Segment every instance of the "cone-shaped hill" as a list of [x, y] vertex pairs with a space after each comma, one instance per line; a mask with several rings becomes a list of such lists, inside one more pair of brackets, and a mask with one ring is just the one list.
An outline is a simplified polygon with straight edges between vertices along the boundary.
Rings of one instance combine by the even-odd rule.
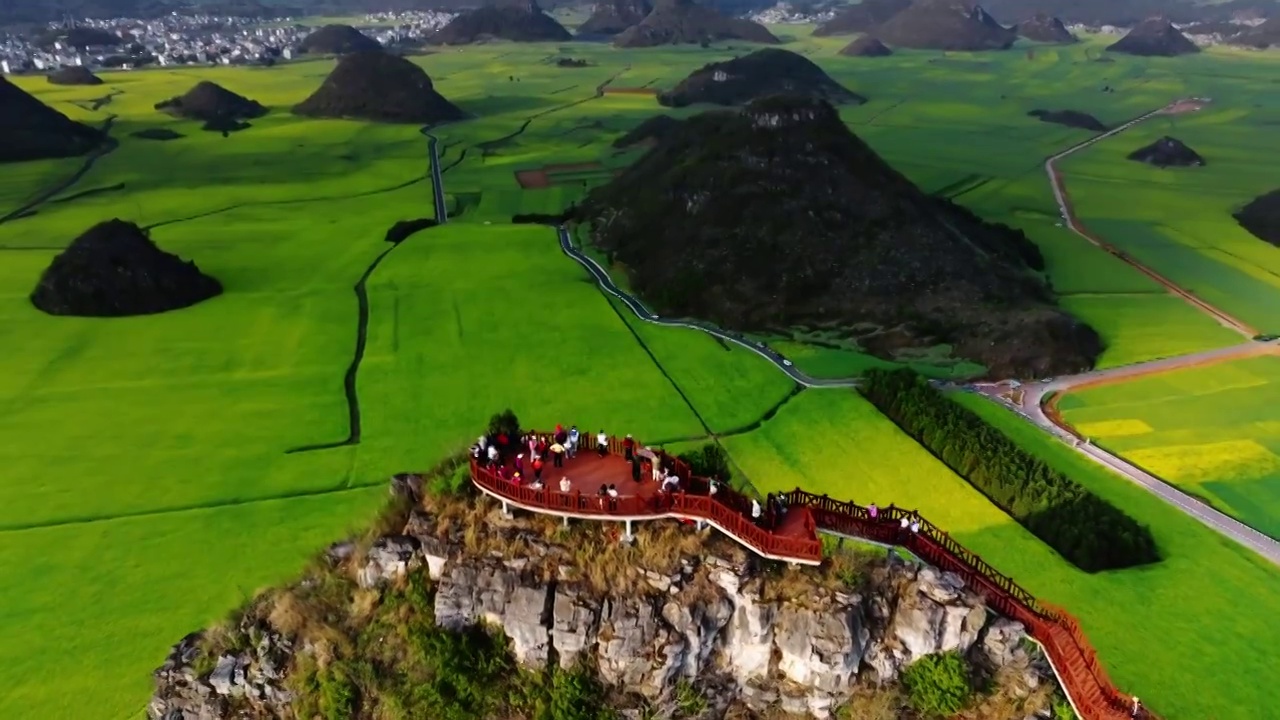
[[1239, 210], [1234, 216], [1241, 226], [1257, 237], [1276, 246], [1280, 246], [1280, 188], [1258, 197]]
[[818, 36], [828, 36], [869, 32], [911, 5], [911, 0], [863, 0], [863, 2], [847, 6], [839, 11], [836, 15], [816, 28], [813, 35]]
[[491, 4], [459, 14], [448, 24], [433, 34], [429, 40], [432, 44], [455, 45], [469, 44], [497, 39], [519, 42], [561, 41], [571, 40], [572, 36], [561, 24], [543, 12], [535, 0], [508, 0], [499, 4]]
[[195, 264], [159, 249], [136, 224], [114, 219], [94, 226], [72, 242], [65, 250], [55, 257], [29, 298], [37, 308], [49, 314], [94, 317], [109, 317], [153, 314], [190, 306], [220, 294], [223, 288], [218, 281], [200, 272]]
[[984, 221], [948, 201], [928, 196], [886, 163], [844, 125], [834, 107], [822, 100], [776, 96], [753, 102], [738, 111], [712, 111], [685, 120], [638, 161], [611, 182], [593, 189], [574, 215], [593, 224], [593, 242], [629, 269], [632, 286], [661, 314], [704, 318], [737, 330], [767, 330], [804, 324], [843, 328], [868, 350], [884, 357], [906, 348], [951, 344], [958, 355], [984, 363], [995, 376], [1040, 376], [1090, 367], [1102, 347], [1097, 333], [1055, 307], [1052, 294], [1038, 273], [1045, 265], [1037, 247], [1017, 230]]
[[591, 17], [576, 29], [579, 36], [594, 35], [615, 35], [641, 22], [652, 10], [652, 3], [648, 0], [609, 0], [595, 4]]
[[1020, 23], [1014, 28], [1018, 35], [1032, 41], [1048, 43], [1071, 43], [1078, 42], [1078, 38], [1071, 33], [1059, 18], [1043, 13], [1038, 13], [1028, 20]]
[[156, 104], [154, 108], [181, 118], [204, 121], [211, 124], [224, 123], [256, 118], [267, 114], [268, 109], [259, 103], [228, 90], [213, 82], [201, 81], [185, 94]]
[[735, 59], [709, 64], [695, 71], [668, 92], [661, 93], [658, 98], [660, 104], [671, 107], [681, 107], [697, 103], [709, 103], [721, 105], [741, 105], [758, 98], [779, 94], [820, 99], [833, 103], [865, 103], [866, 99], [841, 86], [810, 60], [796, 53], [776, 48], [765, 48]]
[[1145, 20], [1134, 27], [1120, 40], [1107, 47], [1107, 51], [1140, 56], [1158, 56], [1169, 57], [1200, 52], [1200, 48], [1174, 27], [1168, 19], [1158, 17]]
[[620, 47], [647, 47], [663, 45], [692, 44], [731, 39], [774, 45], [780, 41], [761, 24], [749, 20], [729, 17], [710, 7], [697, 4], [694, 0], [658, 0], [652, 12], [640, 22], [615, 37], [614, 45]]
[[892, 50], [878, 39], [871, 36], [865, 35], [856, 39], [839, 51], [840, 55], [855, 57], [882, 57], [892, 55]]
[[107, 139], [97, 130], [71, 120], [0, 76], [0, 163], [75, 156], [85, 154]]
[[1130, 160], [1147, 163], [1160, 167], [1192, 167], [1205, 165], [1204, 159], [1196, 152], [1176, 138], [1165, 136], [1150, 144], [1134, 151], [1127, 156]]
[[299, 46], [301, 52], [312, 54], [346, 54], [354, 52], [382, 50], [382, 46], [378, 41], [365, 35], [350, 25], [330, 24], [316, 30], [303, 39]]
[[346, 54], [318, 89], [308, 98], [293, 108], [295, 115], [328, 118], [352, 118], [383, 122], [431, 125], [463, 118], [465, 114], [436, 91], [430, 78], [422, 68], [407, 59], [378, 51]]
[[1016, 40], [1017, 32], [1001, 25], [979, 5], [969, 0], [918, 0], [883, 23], [874, 34], [892, 47], [954, 51], [977, 51], [1009, 48]]
[[49, 83], [57, 85], [84, 85], [89, 86], [100, 85], [104, 82], [88, 69], [82, 66], [67, 66], [50, 73], [47, 77]]

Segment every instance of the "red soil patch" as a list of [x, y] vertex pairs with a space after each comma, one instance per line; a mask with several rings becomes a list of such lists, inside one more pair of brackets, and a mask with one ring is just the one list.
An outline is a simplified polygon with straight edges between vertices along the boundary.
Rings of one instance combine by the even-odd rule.
[[545, 166], [541, 169], [546, 173], [560, 173], [603, 169], [603, 166], [598, 162], [581, 162], [579, 163], [555, 164]]
[[603, 90], [605, 94], [628, 94], [651, 95], [657, 95], [658, 91], [654, 88], [638, 87], [607, 87]]
[[542, 169], [534, 169], [530, 170], [521, 170], [514, 173], [517, 182], [522, 189], [544, 189], [550, 187], [552, 184], [546, 172]]
[[1189, 99], [1176, 102], [1163, 110], [1163, 114], [1179, 114], [1198, 111], [1207, 105], [1207, 102], [1197, 99]]

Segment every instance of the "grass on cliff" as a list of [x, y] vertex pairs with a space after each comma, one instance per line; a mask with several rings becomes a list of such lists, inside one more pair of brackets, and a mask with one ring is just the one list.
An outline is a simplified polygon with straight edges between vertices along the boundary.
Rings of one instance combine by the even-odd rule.
[[1122, 384], [1098, 387], [1064, 395], [1059, 404], [1065, 419], [1100, 445], [1272, 537], [1280, 536], [1280, 424], [1275, 421], [1274, 400], [1280, 396], [1280, 358], [1265, 356], [1142, 378]]
[[[1280, 628], [1267, 620], [1280, 594], [1280, 572], [1255, 555], [1222, 538], [1136, 486], [1085, 459], [1002, 408], [975, 396], [961, 395], [956, 399], [998, 426], [1019, 443], [1152, 529], [1165, 560], [1150, 567], [1089, 575], [1074, 569], [878, 414], [866, 401], [851, 391], [810, 391], [801, 394], [756, 432], [724, 439], [732, 458], [762, 492], [800, 487], [837, 498], [914, 508], [1038, 596], [1065, 607], [1075, 614], [1112, 676], [1123, 690], [1135, 693], [1165, 717], [1252, 718], [1267, 701], [1267, 690], [1253, 679], [1270, 673], [1270, 657], [1253, 649], [1280, 642]], [[1238, 670], [1226, 676], [1217, 671], [1225, 662]], [[1241, 607], [1254, 608], [1244, 613], [1222, 611]]]

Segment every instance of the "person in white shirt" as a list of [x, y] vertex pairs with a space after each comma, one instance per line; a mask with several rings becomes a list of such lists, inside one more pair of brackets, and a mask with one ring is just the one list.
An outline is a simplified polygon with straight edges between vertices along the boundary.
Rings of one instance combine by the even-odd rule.
[[901, 529], [906, 530], [909, 526], [909, 519], [905, 516], [900, 519], [900, 525]]
[[760, 503], [753, 497], [752, 502], [751, 514], [753, 522], [759, 525], [762, 513], [762, 509]]
[[600, 457], [605, 457], [608, 452], [608, 435], [602, 430], [597, 435], [596, 439], [597, 443], [597, 449]]
[[498, 461], [499, 453], [498, 449], [496, 445], [490, 445], [487, 449], [487, 456], [490, 464], [494, 464]]
[[568, 457], [572, 458], [576, 456], [580, 438], [580, 434], [575, 424], [570, 430], [568, 437]]
[[559, 484], [560, 490], [561, 492], [566, 493], [570, 492], [571, 488], [571, 482], [567, 477], [562, 477], [562, 478]]
[[914, 518], [910, 524], [910, 531], [913, 533], [918, 533], [920, 528], [920, 522], [918, 518]]

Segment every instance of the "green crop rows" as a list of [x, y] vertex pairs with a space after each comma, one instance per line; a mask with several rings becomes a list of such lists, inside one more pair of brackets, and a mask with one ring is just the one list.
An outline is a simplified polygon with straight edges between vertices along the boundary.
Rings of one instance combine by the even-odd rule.
[[[596, 94], [601, 85], [670, 87], [695, 67], [739, 53], [726, 47], [622, 52], [603, 45], [492, 45], [420, 57], [440, 91], [476, 118], [437, 129], [453, 223], [419, 233], [386, 255], [368, 280], [367, 346], [357, 381], [362, 423], [360, 443], [289, 454], [291, 448], [338, 443], [350, 433], [342, 380], [357, 341], [356, 281], [387, 248], [382, 235], [394, 221], [430, 215], [426, 144], [416, 127], [296, 119], [286, 111], [319, 84], [333, 63], [319, 60], [260, 69], [177, 69], [107, 74], [100, 88], [59, 88], [32, 77], [18, 82], [76, 119], [98, 123], [113, 115], [120, 146], [33, 216], [0, 225], [1, 394], [0, 577], [7, 598], [0, 611], [0, 717], [137, 717], [168, 644], [220, 617], [256, 590], [287, 578], [312, 553], [365, 521], [384, 496], [387, 473], [428, 467], [467, 441], [490, 413], [509, 405], [530, 425], [568, 421], [667, 442], [747, 429], [792, 394], [792, 383], [758, 357], [691, 331], [643, 324], [596, 291], [544, 226], [509, 226], [515, 213], [560, 211], [600, 174], [571, 171], [572, 183], [526, 192], [513, 179], [517, 170], [584, 161], [618, 169], [638, 156], [613, 150], [612, 139], [662, 109], [651, 95]], [[964, 188], [959, 199], [989, 217], [1018, 225], [1043, 247], [1066, 307], [1097, 326], [1111, 346], [1102, 362], [1117, 364], [1228, 344], [1235, 339], [1121, 263], [1060, 229], [1041, 165], [1043, 157], [1088, 135], [1025, 117], [1031, 108], [1072, 108], [1115, 123], [1187, 93], [1213, 94], [1221, 107], [1178, 121], [1178, 133], [1210, 159], [1209, 173], [1150, 189], [1160, 172], [1114, 159], [1152, 127], [1101, 144], [1065, 165], [1079, 209], [1105, 235], [1128, 209], [1144, 230], [1113, 239], [1164, 261], [1226, 309], [1263, 325], [1272, 306], [1277, 252], [1234, 229], [1229, 207], [1270, 188], [1258, 170], [1251, 135], [1276, 109], [1253, 106], [1275, 57], [1211, 54], [1181, 62], [1122, 60], [1099, 69], [1096, 44], [975, 56], [912, 52], [872, 61], [837, 57], [841, 38], [816, 40], [792, 26], [779, 31], [869, 102], [842, 112], [852, 128], [924, 189]], [[1027, 586], [1078, 613], [1117, 679], [1171, 718], [1254, 718], [1268, 709], [1265, 648], [1280, 640], [1268, 618], [1280, 573], [1119, 480], [1090, 468], [1072, 468], [1093, 488], [1154, 528], [1168, 560], [1152, 569], [1086, 577], [1067, 566], [849, 392], [809, 390], [785, 402], [774, 421], [723, 441], [759, 489], [804, 487], [840, 497], [917, 507]], [[108, 321], [46, 317], [25, 299], [54, 252], [92, 224], [113, 216], [152, 226], [152, 238], [224, 282], [225, 295], [176, 314]], [[154, 112], [153, 104], [184, 91], [205, 78], [273, 107], [250, 129], [227, 138]], [[76, 171], [79, 160], [6, 165], [0, 185], [0, 216]], [[786, 346], [800, 366], [828, 375], [854, 374], [870, 362], [850, 349]], [[171, 143], [139, 140], [131, 132], [167, 126], [187, 136]], [[914, 360], [939, 372], [968, 370], [939, 351]], [[558, 68], [551, 61], [564, 54], [589, 60], [590, 68]], [[1208, 483], [1228, 508], [1243, 497]], [[1260, 610], [1244, 618], [1224, 610], [1246, 604]], [[1159, 214], [1157, 203], [1183, 208], [1172, 220]], [[116, 89], [110, 102], [93, 111], [90, 102]]]

